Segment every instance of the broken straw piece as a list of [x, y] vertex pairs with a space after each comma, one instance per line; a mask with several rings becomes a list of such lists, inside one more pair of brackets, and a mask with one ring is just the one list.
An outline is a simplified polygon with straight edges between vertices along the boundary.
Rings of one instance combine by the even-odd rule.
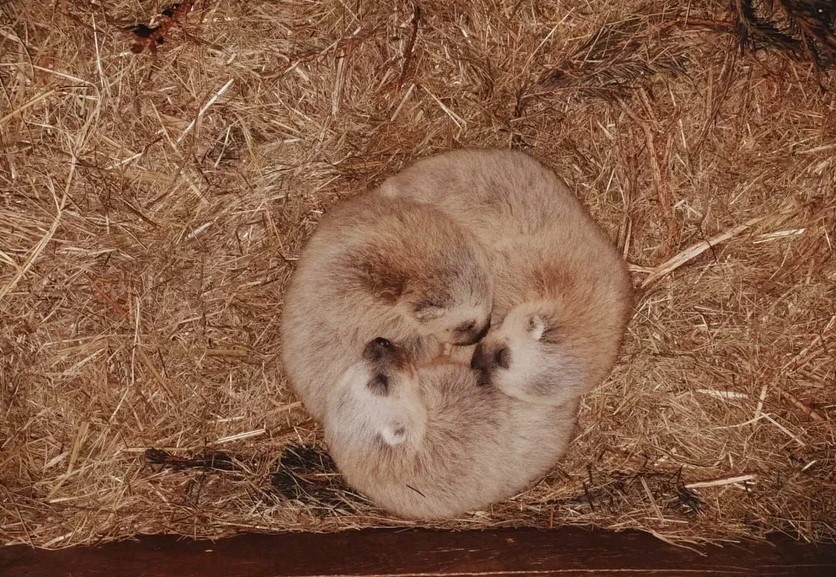
[[694, 244], [663, 263], [657, 266], [641, 284], [642, 289], [662, 278], [702, 253], [707, 250], [738, 235], [748, 228], [761, 221], [765, 217], [758, 217], [717, 235], [707, 240]]

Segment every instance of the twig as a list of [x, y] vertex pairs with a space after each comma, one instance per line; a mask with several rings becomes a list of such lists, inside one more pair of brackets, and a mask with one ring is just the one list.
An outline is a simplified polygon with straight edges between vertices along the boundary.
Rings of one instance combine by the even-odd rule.
[[824, 422], [825, 418], [811, 407], [787, 391], [779, 387], [778, 388], [779, 393], [783, 396], [799, 409], [806, 414], [813, 420], [819, 422]]
[[749, 394], [732, 391], [717, 390], [711, 389], [697, 389], [696, 392], [717, 398], [726, 400], [749, 399]]
[[[657, 193], [657, 197], [667, 229], [666, 256], [672, 252], [674, 246], [676, 231], [676, 224], [673, 212], [673, 196], [668, 182], [663, 177], [658, 155], [656, 149], [654, 135], [649, 123], [640, 118], [623, 100], [619, 99], [620, 106], [628, 116], [641, 127], [645, 135], [647, 149]], [[663, 158], [661, 164], [667, 165], [667, 159]]]
[[745, 474], [736, 476], [712, 480], [694, 482], [684, 485], [685, 488], [690, 489], [704, 488], [729, 485], [738, 483], [756, 481], [756, 474]]
[[747, 221], [744, 223], [704, 241], [694, 244], [656, 267], [645, 280], [641, 283], [640, 287], [644, 288], [666, 276], [687, 262], [713, 247], [738, 235], [745, 230], [761, 221], [765, 217], [758, 217]]
[[414, 8], [412, 22], [412, 30], [404, 51], [404, 61], [401, 73], [397, 83], [397, 90], [401, 89], [408, 74], [412, 72], [413, 57], [415, 45], [419, 28], [421, 13], [420, 6], [416, 5]]
[[233, 83], [235, 79], [229, 79], [201, 108], [196, 117], [189, 124], [175, 142], [178, 144], [183, 140], [207, 111], [229, 88]]
[[767, 413], [763, 413], [763, 418], [764, 418], [771, 423], [782, 432], [795, 441], [799, 446], [804, 447], [805, 443], [797, 436], [790, 431], [771, 416]]
[[266, 431], [264, 428], [254, 430], [231, 435], [217, 439], [213, 444], [217, 445], [240, 440], [247, 439], [262, 435], [266, 433]]
[[47, 98], [57, 91], [55, 89], [51, 89], [36, 96], [31, 99], [19, 107], [0, 117], [0, 126], [9, 119], [23, 111], [33, 106], [39, 102]]
[[23, 266], [19, 268], [12, 280], [5, 286], [0, 289], [0, 302], [14, 288], [30, 269], [54, 236], [62, 219], [65, 206], [67, 202], [69, 190], [75, 174], [77, 161], [74, 157], [71, 162], [70, 170], [60, 202], [53, 189], [52, 192], [56, 208], [56, 214], [49, 229], [32, 250]]

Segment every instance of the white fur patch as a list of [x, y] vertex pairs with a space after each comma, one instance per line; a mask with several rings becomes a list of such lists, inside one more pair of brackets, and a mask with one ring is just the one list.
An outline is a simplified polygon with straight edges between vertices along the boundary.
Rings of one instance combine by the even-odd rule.
[[435, 319], [442, 317], [445, 313], [444, 309], [439, 307], [431, 306], [427, 306], [415, 312], [415, 316], [419, 321], [423, 321]]
[[495, 383], [507, 395], [525, 400], [524, 390], [531, 381], [537, 378], [538, 369], [543, 360], [540, 355], [539, 342], [527, 340], [522, 342], [518, 341], [509, 343], [511, 354], [511, 369], [498, 369], [495, 378]]
[[384, 424], [382, 428], [379, 432], [385, 443], [391, 446], [396, 446], [402, 444], [408, 437], [407, 425], [396, 421], [391, 421]]
[[420, 439], [424, 435], [426, 424], [426, 410], [416, 389], [411, 387], [409, 382], [400, 382], [395, 389], [385, 396], [374, 395], [368, 388], [367, 384], [372, 375], [366, 363], [361, 361], [351, 366], [343, 375], [340, 384], [347, 396], [347, 402], [330, 409], [325, 425], [333, 431], [339, 430], [341, 435], [348, 435], [356, 441], [371, 434], [379, 435], [388, 446], [396, 446], [413, 439]]

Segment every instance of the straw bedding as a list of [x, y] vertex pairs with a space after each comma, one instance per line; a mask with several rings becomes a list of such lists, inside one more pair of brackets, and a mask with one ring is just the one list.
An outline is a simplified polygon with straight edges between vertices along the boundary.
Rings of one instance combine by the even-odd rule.
[[832, 4], [824, 1], [643, 3], [632, 0], [423, 2], [189, 1], [178, 10], [158, 1], [3, 2], [0, 10], [0, 539], [56, 548], [156, 531], [215, 537], [241, 530], [327, 530], [404, 524], [387, 518], [343, 485], [321, 444], [321, 434], [288, 390], [279, 360], [282, 293], [302, 244], [323, 212], [339, 198], [368, 188], [415, 158], [457, 146], [520, 147], [555, 167], [623, 249], [635, 278], [637, 301], [620, 362], [609, 380], [583, 401], [577, 440], [563, 464], [539, 485], [511, 500], [438, 526], [449, 528], [579, 525], [642, 529], [676, 542], [722, 541], [783, 531], [807, 540], [833, 540], [836, 514], [836, 351], [836, 116]]

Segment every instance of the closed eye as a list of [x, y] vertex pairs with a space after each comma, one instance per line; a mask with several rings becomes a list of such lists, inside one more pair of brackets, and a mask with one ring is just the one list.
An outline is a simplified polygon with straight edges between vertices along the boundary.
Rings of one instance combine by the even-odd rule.
[[509, 369], [511, 360], [510, 350], [506, 347], [502, 347], [495, 352], [494, 356], [494, 360], [497, 365], [505, 369]]
[[474, 320], [469, 322], [463, 323], [458, 326], [454, 329], [457, 333], [466, 333], [473, 330], [477, 324]]

